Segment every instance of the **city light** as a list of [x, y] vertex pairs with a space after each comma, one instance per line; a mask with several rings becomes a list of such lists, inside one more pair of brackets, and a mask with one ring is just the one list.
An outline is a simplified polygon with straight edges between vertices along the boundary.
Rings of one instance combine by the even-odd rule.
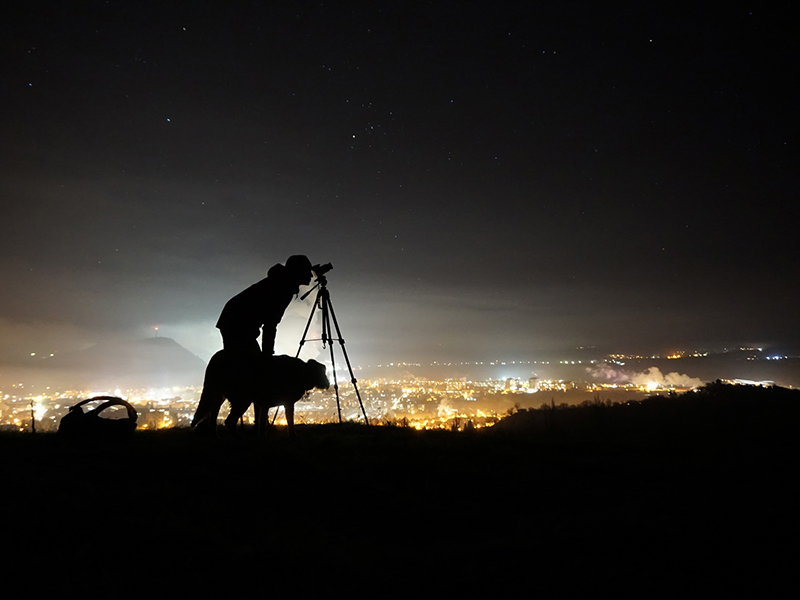
[[[492, 427], [515, 406], [536, 407], [556, 401], [575, 404], [592, 399], [598, 394], [627, 393], [636, 398], [666, 390], [661, 383], [652, 379], [642, 383], [619, 384], [543, 379], [535, 376], [527, 379], [509, 377], [488, 380], [402, 378], [361, 379], [359, 383], [366, 411], [371, 423], [379, 425], [399, 425], [422, 429], [456, 429]], [[197, 406], [202, 387], [169, 387], [156, 389], [61, 391], [33, 396], [24, 395], [22, 388], [16, 393], [0, 393], [0, 426], [23, 430], [30, 425], [32, 405], [37, 431], [55, 430], [69, 407], [86, 398], [114, 395], [130, 402], [138, 412], [138, 429], [151, 430], [189, 426]], [[316, 391], [309, 393], [295, 405], [295, 417], [298, 424], [317, 424], [338, 422], [338, 418], [334, 391]], [[342, 412], [347, 420], [360, 421], [355, 388], [343, 382], [339, 390]], [[270, 419], [281, 425], [286, 424], [282, 409], [270, 409]], [[244, 424], [254, 424], [252, 407], [243, 417]], [[226, 405], [220, 414], [220, 419], [228, 415]]]
[[[426, 365], [412, 361], [392, 361], [369, 367], [373, 378], [360, 377], [358, 384], [370, 423], [378, 425], [397, 425], [423, 429], [474, 429], [492, 426], [517, 408], [537, 408], [543, 405], [576, 405], [597, 400], [618, 401], [640, 400], [651, 395], [671, 396], [704, 385], [700, 379], [676, 372], [663, 372], [656, 366], [644, 367], [653, 356], [671, 360], [696, 361], [710, 355], [706, 350], [680, 351], [662, 355], [611, 354], [600, 360], [547, 360], [435, 361]], [[116, 396], [131, 402], [138, 414], [138, 428], [150, 430], [190, 426], [202, 390], [202, 386], [124, 389], [120, 388], [69, 390], [38, 386], [33, 382], [19, 381], [0, 391], [0, 428], [31, 432], [34, 419], [37, 431], [55, 430], [69, 408], [82, 400], [100, 396]], [[338, 410], [335, 392], [331, 390], [311, 392], [294, 406], [297, 424], [320, 424], [338, 422]], [[346, 420], [363, 421], [354, 387], [347, 381], [339, 380], [339, 393], [342, 415]], [[477, 373], [476, 369], [493, 367], [495, 377], [424, 377], [412, 374], [426, 372], [425, 366], [436, 370]], [[746, 360], [776, 361], [796, 358], [787, 355], [773, 354], [761, 356], [747, 354]], [[284, 410], [271, 409], [270, 419], [279, 425], [285, 424]], [[774, 385], [774, 381], [755, 381], [749, 378], [730, 379], [733, 383]], [[583, 374], [575, 379], [552, 378], [553, 369], [560, 373]], [[252, 407], [242, 419], [246, 425], [254, 422]], [[736, 348], [729, 352], [757, 352], [758, 348]], [[228, 415], [226, 404], [220, 414], [220, 419]], [[344, 372], [344, 366], [336, 364], [337, 372]], [[102, 416], [114, 417], [110, 409]], [[385, 371], [385, 376], [373, 377]], [[365, 368], [356, 366], [356, 372]]]

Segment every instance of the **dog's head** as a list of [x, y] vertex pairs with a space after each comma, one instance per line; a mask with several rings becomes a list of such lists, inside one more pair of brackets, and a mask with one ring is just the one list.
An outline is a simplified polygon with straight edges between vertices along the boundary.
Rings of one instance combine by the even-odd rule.
[[306, 377], [305, 381], [306, 387], [309, 390], [313, 388], [323, 389], [329, 389], [330, 383], [326, 374], [326, 370], [324, 365], [312, 359], [309, 359], [306, 364]]

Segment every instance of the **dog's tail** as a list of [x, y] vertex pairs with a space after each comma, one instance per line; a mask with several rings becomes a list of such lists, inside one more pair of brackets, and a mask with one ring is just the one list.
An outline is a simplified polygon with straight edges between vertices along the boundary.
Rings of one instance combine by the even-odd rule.
[[200, 433], [216, 433], [217, 417], [224, 401], [224, 397], [221, 391], [214, 386], [204, 385], [200, 400], [193, 418], [191, 425], [194, 429]]
[[206, 369], [202, 394], [192, 421], [191, 426], [200, 433], [215, 433], [217, 417], [225, 399], [220, 382], [220, 373], [224, 368], [224, 354], [221, 350], [212, 357]]

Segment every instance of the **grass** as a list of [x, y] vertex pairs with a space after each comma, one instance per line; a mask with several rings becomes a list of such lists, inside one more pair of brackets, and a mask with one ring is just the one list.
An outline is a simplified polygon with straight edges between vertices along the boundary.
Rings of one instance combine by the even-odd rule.
[[752, 392], [741, 401], [727, 391], [729, 402], [712, 395], [638, 406], [521, 411], [493, 430], [462, 433], [353, 425], [299, 426], [296, 441], [279, 431], [265, 438], [198, 440], [190, 430], [142, 431], [123, 443], [65, 444], [54, 435], [0, 434], [5, 486], [2, 501], [5, 576], [32, 593], [55, 593], [69, 588], [104, 594], [168, 590], [183, 594], [237, 593], [288, 597], [340, 591], [392, 597], [480, 591], [505, 596], [517, 588], [566, 596], [570, 591], [627, 590], [641, 596], [745, 588], [764, 593], [786, 581], [794, 566], [781, 544], [793, 542], [797, 494], [793, 486], [798, 463], [794, 401], [765, 403]]

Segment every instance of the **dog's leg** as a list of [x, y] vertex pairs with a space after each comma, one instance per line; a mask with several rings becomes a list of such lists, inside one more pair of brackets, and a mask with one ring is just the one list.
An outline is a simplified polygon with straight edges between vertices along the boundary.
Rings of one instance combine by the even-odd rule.
[[259, 403], [254, 403], [254, 407], [256, 427], [257, 436], [261, 436], [265, 434], [268, 420], [268, 416], [269, 408], [264, 406]]
[[214, 435], [216, 432], [217, 417], [221, 406], [224, 400], [222, 393], [210, 386], [205, 385], [202, 392], [200, 401], [193, 419], [192, 425], [198, 433]]
[[285, 414], [287, 423], [287, 427], [288, 433], [290, 437], [295, 437], [294, 420], [294, 402], [290, 401], [284, 405]]
[[235, 435], [237, 435], [236, 425], [239, 420], [247, 410], [250, 404], [249, 402], [238, 401], [234, 402], [229, 398], [231, 405], [231, 410], [228, 416], [225, 420], [225, 425], [227, 430]]

